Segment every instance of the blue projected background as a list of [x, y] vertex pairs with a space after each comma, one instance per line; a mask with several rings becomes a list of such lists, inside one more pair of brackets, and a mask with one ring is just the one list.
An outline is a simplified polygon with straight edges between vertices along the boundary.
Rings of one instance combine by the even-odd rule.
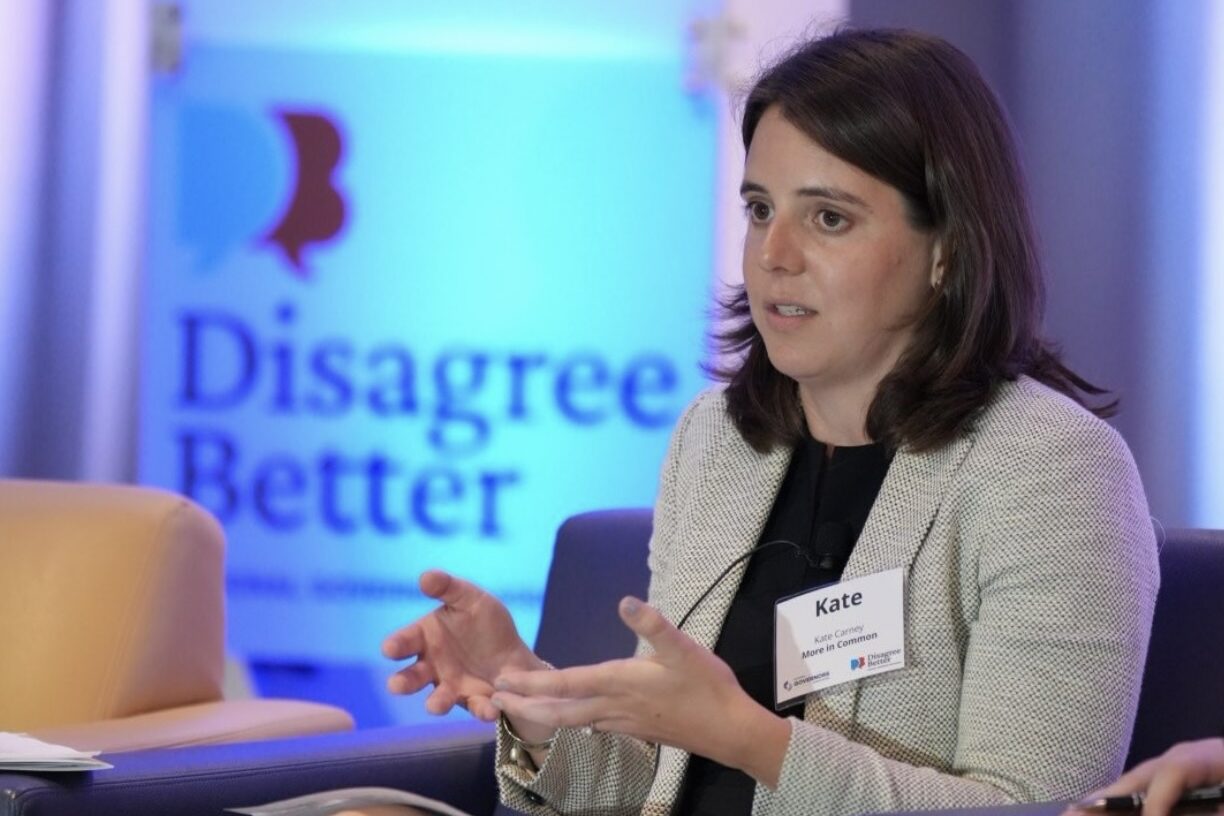
[[[230, 647], [242, 657], [291, 663], [367, 663], [382, 677], [378, 646], [387, 633], [433, 606], [416, 591], [416, 575], [436, 565], [476, 580], [507, 601], [528, 641], [534, 636], [554, 531], [564, 517], [587, 508], [650, 504], [670, 428], [685, 403], [700, 389], [711, 271], [715, 118], [712, 100], [685, 92], [681, 34], [673, 49], [590, 53], [347, 47], [208, 42], [189, 46], [181, 73], [157, 79], [153, 107], [149, 267], [145, 291], [140, 469], [142, 481], [187, 493], [219, 517], [228, 531]], [[401, 719], [412, 719], [415, 704], [399, 703]]]

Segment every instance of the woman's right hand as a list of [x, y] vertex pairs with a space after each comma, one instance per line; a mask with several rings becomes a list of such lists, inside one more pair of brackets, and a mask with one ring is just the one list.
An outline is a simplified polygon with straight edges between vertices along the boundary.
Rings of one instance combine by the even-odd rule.
[[388, 681], [389, 691], [399, 694], [412, 694], [432, 684], [434, 689], [425, 702], [426, 710], [434, 714], [446, 714], [458, 703], [479, 719], [492, 722], [500, 713], [490, 702], [493, 680], [506, 671], [529, 671], [547, 667], [522, 640], [506, 607], [495, 597], [473, 584], [438, 570], [430, 570], [421, 575], [419, 585], [424, 594], [442, 602], [440, 607], [389, 636], [381, 648], [386, 657], [397, 660], [416, 658], [415, 662], [392, 675]]

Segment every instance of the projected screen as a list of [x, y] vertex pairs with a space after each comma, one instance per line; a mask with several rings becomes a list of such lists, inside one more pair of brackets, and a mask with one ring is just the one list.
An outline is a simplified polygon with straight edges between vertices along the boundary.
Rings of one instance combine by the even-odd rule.
[[566, 516], [587, 509], [650, 504], [672, 422], [706, 380], [701, 370], [710, 293], [715, 122], [712, 100], [684, 91], [682, 54], [496, 54], [204, 45], [191, 49], [180, 73], [156, 79], [153, 108], [149, 262], [144, 295], [140, 473], [143, 481], [186, 493], [215, 514], [227, 531], [230, 646], [238, 655], [298, 661], [377, 661], [382, 636], [433, 606], [415, 588], [420, 570], [437, 565], [478, 581], [507, 601], [527, 640], [533, 637], [555, 529]]

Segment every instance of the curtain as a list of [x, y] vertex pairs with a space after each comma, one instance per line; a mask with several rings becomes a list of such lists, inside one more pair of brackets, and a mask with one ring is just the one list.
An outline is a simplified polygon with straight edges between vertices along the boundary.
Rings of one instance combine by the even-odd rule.
[[0, 121], [0, 344], [0, 476], [124, 481], [133, 479], [137, 356], [137, 290], [142, 242], [143, 159], [146, 124], [149, 8], [145, 0], [62, 0], [53, 3], [0, 3], [0, 31], [6, 32], [0, 54], [0, 105], [6, 114]]

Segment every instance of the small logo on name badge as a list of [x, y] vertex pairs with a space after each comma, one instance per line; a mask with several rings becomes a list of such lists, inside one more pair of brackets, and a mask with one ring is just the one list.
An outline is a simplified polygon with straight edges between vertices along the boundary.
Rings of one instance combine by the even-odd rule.
[[857, 657], [850, 660], [850, 666], [851, 670], [857, 670], [866, 667], [867, 661], [865, 657]]

